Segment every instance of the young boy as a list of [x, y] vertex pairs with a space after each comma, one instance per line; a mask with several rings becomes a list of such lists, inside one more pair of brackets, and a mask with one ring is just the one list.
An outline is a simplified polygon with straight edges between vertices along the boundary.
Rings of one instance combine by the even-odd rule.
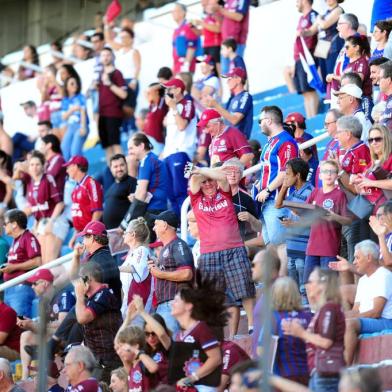
[[[221, 63], [222, 73], [227, 73], [231, 72], [234, 68], [238, 67], [243, 69], [246, 71], [245, 63], [242, 56], [241, 56], [236, 53], [237, 45], [236, 41], [232, 38], [228, 38], [222, 42], [221, 49]], [[226, 65], [228, 62], [228, 68], [227, 72], [224, 71], [225, 67], [223, 66], [224, 62]]]
[[304, 281], [307, 282], [310, 274], [317, 265], [327, 270], [329, 261], [337, 260], [335, 256], [339, 254], [341, 237], [341, 231], [342, 225], [347, 225], [351, 224], [351, 218], [348, 217], [347, 206], [347, 200], [345, 195], [336, 184], [338, 176], [339, 168], [336, 162], [331, 160], [327, 160], [320, 163], [320, 178], [322, 182], [322, 188], [314, 189], [308, 198], [306, 203], [318, 205], [329, 212], [311, 225], [310, 235], [306, 251], [305, 267], [304, 272]]

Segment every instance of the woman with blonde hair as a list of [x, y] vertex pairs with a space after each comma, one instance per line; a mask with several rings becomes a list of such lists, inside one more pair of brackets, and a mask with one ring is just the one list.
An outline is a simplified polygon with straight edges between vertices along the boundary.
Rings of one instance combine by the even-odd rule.
[[129, 251], [123, 264], [119, 267], [120, 271], [120, 277], [122, 284], [124, 294], [122, 307], [121, 309], [124, 316], [126, 313], [128, 304], [132, 301], [133, 295], [140, 295], [148, 312], [151, 308], [152, 296], [152, 288], [153, 282], [148, 267], [147, 261], [151, 257], [148, 245], [150, 233], [147, 223], [142, 216], [130, 222], [124, 234], [124, 243], [129, 247]]
[[121, 367], [116, 369], [111, 372], [111, 377], [110, 388], [112, 392], [128, 392], [129, 388], [128, 387], [128, 374], [125, 368]]
[[345, 366], [344, 357], [344, 348], [345, 316], [341, 304], [338, 275], [334, 271], [317, 268], [312, 271], [309, 277], [306, 287], [309, 300], [316, 313], [306, 330], [298, 320], [293, 319], [282, 322], [282, 329], [285, 335], [297, 337], [306, 342], [308, 368], [310, 372], [311, 377], [309, 385], [310, 389], [319, 392], [325, 392], [338, 391], [339, 375], [340, 369]]
[[[282, 323], [296, 320], [303, 328], [307, 327], [312, 318], [311, 312], [302, 308], [301, 297], [297, 284], [291, 277], [280, 277], [273, 283], [271, 291], [273, 312], [272, 313], [272, 335], [278, 336], [276, 355], [273, 372], [275, 374], [299, 383], [303, 385], [307, 385], [309, 380], [309, 376], [305, 343], [299, 337], [289, 336], [284, 334], [282, 328]], [[261, 339], [262, 333], [259, 334]]]

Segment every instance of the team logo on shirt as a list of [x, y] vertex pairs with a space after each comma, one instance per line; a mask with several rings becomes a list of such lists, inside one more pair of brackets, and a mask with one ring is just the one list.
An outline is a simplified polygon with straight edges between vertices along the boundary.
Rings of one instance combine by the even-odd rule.
[[332, 199], [325, 199], [322, 204], [323, 208], [330, 210], [334, 207], [334, 203]]
[[168, 248], [166, 249], [165, 250], [162, 255], [162, 256], [166, 258], [167, 256], [168, 258], [169, 253], [169, 249]]
[[142, 380], [142, 375], [140, 371], [136, 370], [133, 374], [132, 378], [134, 383], [140, 383]]
[[234, 110], [237, 109], [239, 102], [237, 101], [235, 101], [232, 106], [233, 111]]
[[195, 343], [195, 340], [193, 336], [189, 335], [183, 340], [185, 343]]
[[156, 363], [160, 363], [162, 361], [163, 357], [161, 353], [157, 352], [153, 357], [153, 359]]

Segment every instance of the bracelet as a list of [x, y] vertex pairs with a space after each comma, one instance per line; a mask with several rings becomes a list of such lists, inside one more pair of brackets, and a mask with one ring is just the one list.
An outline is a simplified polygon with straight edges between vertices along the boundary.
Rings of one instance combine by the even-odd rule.
[[196, 382], [200, 380], [201, 379], [197, 376], [196, 372], [192, 372], [191, 375], [191, 376]]
[[265, 189], [268, 194], [272, 193], [270, 192], [272, 191], [268, 188], [270, 187], [266, 187]]

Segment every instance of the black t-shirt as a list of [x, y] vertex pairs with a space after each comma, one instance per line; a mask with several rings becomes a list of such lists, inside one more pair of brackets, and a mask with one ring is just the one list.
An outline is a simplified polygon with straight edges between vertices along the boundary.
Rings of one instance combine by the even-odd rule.
[[130, 203], [128, 196], [130, 193], [134, 193], [136, 189], [137, 181], [134, 177], [126, 176], [119, 182], [114, 182], [110, 187], [105, 193], [104, 199], [103, 222], [107, 229], [111, 229], [119, 227], [121, 222], [128, 210]]
[[[256, 218], [259, 219], [256, 205], [254, 201], [249, 194], [241, 190], [239, 190], [236, 194], [232, 196], [232, 200], [234, 205], [237, 216], [239, 212], [248, 212]], [[254, 237], [254, 233], [250, 226], [249, 222], [243, 221], [238, 221], [239, 225], [240, 233], [242, 239], [245, 240]]]

